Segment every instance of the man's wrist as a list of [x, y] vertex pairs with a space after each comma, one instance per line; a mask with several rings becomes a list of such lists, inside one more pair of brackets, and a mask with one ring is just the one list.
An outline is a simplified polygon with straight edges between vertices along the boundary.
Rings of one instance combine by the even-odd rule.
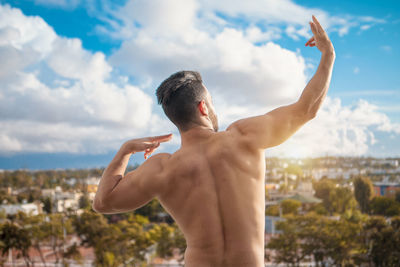
[[136, 152], [132, 149], [131, 145], [127, 144], [129, 143], [125, 143], [121, 146], [120, 151], [123, 155], [130, 155], [135, 153]]
[[332, 48], [328, 49], [327, 49], [323, 51], [322, 52], [322, 56], [326, 57], [330, 57], [335, 58], [336, 54], [335, 56], [335, 50]]

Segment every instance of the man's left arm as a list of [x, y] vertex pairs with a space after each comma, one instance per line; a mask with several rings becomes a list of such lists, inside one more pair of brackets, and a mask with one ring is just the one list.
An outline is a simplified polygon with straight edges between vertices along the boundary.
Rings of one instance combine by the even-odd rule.
[[119, 213], [137, 209], [145, 204], [149, 201], [157, 194], [160, 187], [160, 178], [162, 171], [162, 161], [165, 157], [165, 154], [159, 154], [152, 157], [135, 170], [129, 173], [124, 176], [131, 154], [143, 151], [145, 152], [145, 158], [153, 152], [160, 144], [160, 142], [165, 142], [171, 140], [172, 134], [167, 135], [130, 140], [123, 144], [111, 162], [104, 171], [98, 187], [94, 201], [92, 206], [95, 211], [102, 213]]

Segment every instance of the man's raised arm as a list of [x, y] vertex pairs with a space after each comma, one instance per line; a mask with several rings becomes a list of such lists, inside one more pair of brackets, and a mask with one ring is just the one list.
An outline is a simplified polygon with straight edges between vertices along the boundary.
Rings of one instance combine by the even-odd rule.
[[159, 178], [162, 171], [162, 160], [166, 153], [159, 154], [152, 157], [135, 170], [130, 172], [124, 176], [131, 154], [138, 152], [143, 151], [146, 159], [162, 142], [170, 141], [172, 134], [167, 135], [134, 139], [128, 141], [124, 143], [111, 162], [104, 171], [98, 187], [94, 201], [92, 206], [95, 211], [102, 213], [118, 213], [136, 209], [143, 205], [152, 199], [163, 186]]
[[236, 122], [229, 126], [227, 130], [237, 130], [250, 146], [257, 149], [264, 149], [281, 144], [297, 131], [303, 125], [308, 121], [315, 117], [327, 93], [329, 87], [335, 56], [334, 48], [329, 38], [317, 19], [313, 15], [313, 20], [310, 24], [313, 35], [307, 42], [305, 46], [316, 47], [322, 52], [320, 63], [316, 72], [305, 88], [298, 101], [291, 105], [280, 107], [266, 114], [259, 116], [243, 119]]

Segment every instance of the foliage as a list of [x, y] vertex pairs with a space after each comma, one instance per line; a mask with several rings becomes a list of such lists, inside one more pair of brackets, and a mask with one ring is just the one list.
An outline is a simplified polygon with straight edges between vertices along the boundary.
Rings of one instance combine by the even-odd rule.
[[273, 237], [266, 247], [275, 251], [276, 253], [273, 259], [276, 263], [286, 263], [294, 266], [298, 266], [300, 261], [306, 259], [314, 259], [316, 266], [359, 266], [365, 264], [373, 264], [373, 266], [396, 266], [400, 261], [400, 222], [400, 217], [393, 217], [386, 221], [384, 217], [374, 216], [371, 217], [363, 215], [359, 212], [353, 214], [347, 214], [340, 219], [336, 219], [318, 215], [313, 213], [309, 213], [303, 216], [285, 216], [286, 220], [278, 223], [277, 228], [282, 232], [280, 235]]
[[400, 261], [400, 236], [399, 227], [400, 217], [394, 217], [391, 222], [387, 222], [383, 217], [375, 217], [373, 216], [368, 219], [364, 225], [362, 235], [360, 235], [364, 237], [364, 246], [368, 256], [369, 261], [373, 262], [375, 266], [396, 266]]
[[374, 192], [372, 183], [369, 178], [363, 177], [356, 177], [353, 182], [354, 186], [354, 194], [360, 208], [363, 213], [368, 213], [369, 211], [369, 204]]
[[0, 240], [2, 240], [1, 252], [4, 256], [10, 249], [16, 252], [17, 258], [21, 257], [26, 261], [27, 266], [31, 266], [31, 260], [28, 251], [32, 244], [27, 230], [20, 226], [14, 223], [10, 222], [6, 222], [0, 226]]
[[156, 198], [153, 198], [149, 203], [138, 209], [133, 213], [144, 216], [149, 218], [150, 221], [155, 222], [165, 222], [172, 223], [173, 221], [172, 219], [164, 209]]
[[400, 203], [396, 202], [394, 199], [387, 197], [381, 196], [377, 196], [372, 199], [370, 205], [371, 210], [372, 214], [377, 215], [381, 215], [390, 217], [391, 216], [396, 216], [400, 215]]
[[52, 201], [50, 197], [45, 197], [47, 198], [42, 199], [43, 206], [43, 210], [48, 214], [52, 213], [53, 202]]
[[334, 183], [331, 180], [324, 178], [319, 181], [314, 181], [313, 183], [313, 187], [315, 191], [315, 196], [318, 198], [322, 199], [322, 202], [326, 210], [331, 214], [333, 210], [331, 201], [332, 199], [330, 196], [335, 187]]
[[279, 206], [277, 205], [271, 205], [273, 206], [268, 206], [265, 211], [265, 215], [268, 216], [279, 216]]
[[352, 210], [356, 208], [356, 201], [353, 195], [353, 193], [349, 188], [345, 187], [341, 187], [339, 186], [340, 187], [336, 187], [330, 192], [329, 199], [333, 211], [337, 213], [342, 214], [347, 210]]
[[353, 193], [349, 188], [341, 186], [337, 186], [329, 179], [324, 178], [319, 181], [314, 181], [313, 185], [315, 192], [315, 196], [322, 199], [322, 203], [326, 211], [331, 215], [333, 215], [333, 213], [337, 213], [341, 214], [350, 209], [350, 210], [355, 209], [356, 205], [356, 201], [354, 197]]
[[84, 209], [91, 209], [92, 204], [87, 194], [84, 194], [80, 197], [79, 202], [79, 208]]
[[397, 190], [396, 191], [395, 195], [395, 199], [399, 204], [400, 202], [400, 189], [399, 189]]
[[165, 223], [151, 225], [147, 217], [139, 215], [130, 214], [127, 219], [121, 220], [115, 223], [108, 223], [103, 215], [87, 210], [75, 218], [73, 223], [76, 231], [82, 240], [82, 245], [94, 248], [97, 266], [109, 266], [130, 265], [137, 266], [145, 261], [145, 254], [153, 244], [157, 244], [156, 249], [156, 253], [164, 257], [172, 255], [172, 249], [179, 246], [182, 247], [182, 237], [178, 235], [175, 228]]
[[277, 263], [286, 263], [290, 264], [294, 266], [298, 266], [302, 259], [303, 260], [305, 255], [301, 251], [301, 246], [299, 234], [299, 229], [296, 225], [292, 223], [288, 223], [287, 221], [277, 222], [277, 229], [283, 232], [279, 235], [271, 239], [267, 246], [268, 249], [275, 250], [276, 254], [273, 260]]
[[286, 215], [287, 214], [297, 214], [298, 212], [298, 210], [301, 206], [301, 202], [297, 201], [298, 200], [288, 199], [284, 199], [280, 204], [282, 210], [282, 214]]

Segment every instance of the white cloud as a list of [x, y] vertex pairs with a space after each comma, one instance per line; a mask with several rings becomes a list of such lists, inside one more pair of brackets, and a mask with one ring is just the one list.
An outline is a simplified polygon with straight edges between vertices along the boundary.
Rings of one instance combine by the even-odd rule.
[[148, 123], [157, 119], [152, 112], [153, 99], [139, 88], [128, 83], [122, 77], [116, 76], [102, 53], [98, 52], [94, 54], [83, 49], [80, 40], [59, 37], [40, 17], [27, 17], [18, 10], [7, 6], [0, 6], [0, 54], [6, 65], [0, 66], [0, 85], [2, 89], [0, 99], [1, 128], [0, 133], [0, 153], [25, 152], [82, 152], [99, 153], [111, 148], [112, 144], [131, 137], [133, 133], [144, 133], [147, 126], [150, 132], [158, 125], [152, 126]]
[[364, 25], [360, 26], [360, 29], [364, 31], [365, 30], [367, 30], [371, 28], [371, 25]]
[[[142, 14], [136, 20], [141, 26], [134, 29], [135, 37], [124, 41], [120, 49], [113, 54], [110, 59], [112, 64], [139, 79], [152, 79], [154, 87], [172, 73], [184, 69], [195, 69], [201, 72], [208, 87], [213, 92], [225, 92], [229, 88], [229, 97], [232, 103], [246, 103], [250, 101], [265, 105], [273, 105], [287, 103], [297, 98], [306, 81], [304, 59], [298, 54], [270, 41], [256, 46], [253, 41], [268, 40], [269, 34], [258, 30], [253, 26], [242, 31], [238, 29], [227, 27], [216, 33], [211, 33], [204, 31], [194, 23], [196, 19], [194, 15], [196, 8], [196, 4], [189, 4], [181, 5], [179, 10], [155, 4], [149, 2], [131, 1], [123, 9], [123, 17], [135, 18], [137, 12]], [[183, 32], [175, 23], [149, 22], [149, 18], [158, 17], [161, 11], [165, 11], [172, 17], [179, 17], [179, 13], [192, 14], [185, 23], [185, 28]], [[147, 13], [143, 13], [145, 9]]]
[[387, 52], [391, 52], [392, 51], [392, 47], [388, 45], [383, 45], [380, 47], [383, 51]]
[[262, 43], [264, 42], [273, 40], [278, 39], [281, 37], [281, 32], [280, 28], [276, 27], [269, 27], [267, 31], [263, 32], [259, 27], [253, 25], [247, 28], [246, 28], [244, 33], [247, 40], [248, 40], [253, 43]]
[[354, 74], [358, 74], [360, 72], [360, 68], [358, 67], [354, 67], [353, 72]]
[[365, 155], [368, 151], [369, 147], [380, 141], [376, 139], [375, 134], [377, 131], [400, 134], [400, 125], [391, 123], [388, 117], [383, 113], [379, 111], [377, 106], [372, 105], [364, 100], [360, 100], [355, 106], [343, 106], [338, 98], [333, 99], [327, 98], [317, 117], [302, 128], [290, 139], [286, 143], [267, 152], [273, 155], [298, 156], [344, 155], [349, 156]]
[[62, 8], [67, 9], [73, 9], [77, 7], [78, 5], [82, 3], [82, 1], [80, 0], [34, 0], [35, 3], [39, 5]]
[[[262, 35], [261, 39], [272, 40], [281, 36], [281, 27], [283, 26], [287, 35], [297, 41], [300, 37], [308, 38], [312, 35], [308, 23], [313, 15], [317, 16], [322, 25], [329, 32], [336, 32], [341, 36], [347, 35], [351, 28], [360, 27], [364, 29], [387, 21], [369, 16], [356, 16], [348, 15], [334, 16], [325, 11], [318, 8], [308, 8], [297, 4], [290, 0], [255, 0], [251, 1], [229, 0], [214, 1], [210, 0], [178, 0], [164, 1], [160, 0], [144, 1], [137, 1], [129, 0], [123, 6], [107, 5], [104, 9], [107, 15], [102, 14], [101, 18], [106, 24], [97, 26], [98, 31], [114, 38], [126, 40], [136, 36], [138, 30], [145, 24], [148, 32], [156, 32], [160, 35], [173, 34], [178, 30], [183, 37], [194, 25], [198, 29], [214, 34], [221, 32], [225, 27], [238, 28], [243, 27], [235, 21], [244, 21], [252, 25], [248, 30], [258, 37]], [[168, 28], [168, 31], [160, 31], [159, 28]], [[259, 38], [254, 38], [254, 42], [259, 42]]]

